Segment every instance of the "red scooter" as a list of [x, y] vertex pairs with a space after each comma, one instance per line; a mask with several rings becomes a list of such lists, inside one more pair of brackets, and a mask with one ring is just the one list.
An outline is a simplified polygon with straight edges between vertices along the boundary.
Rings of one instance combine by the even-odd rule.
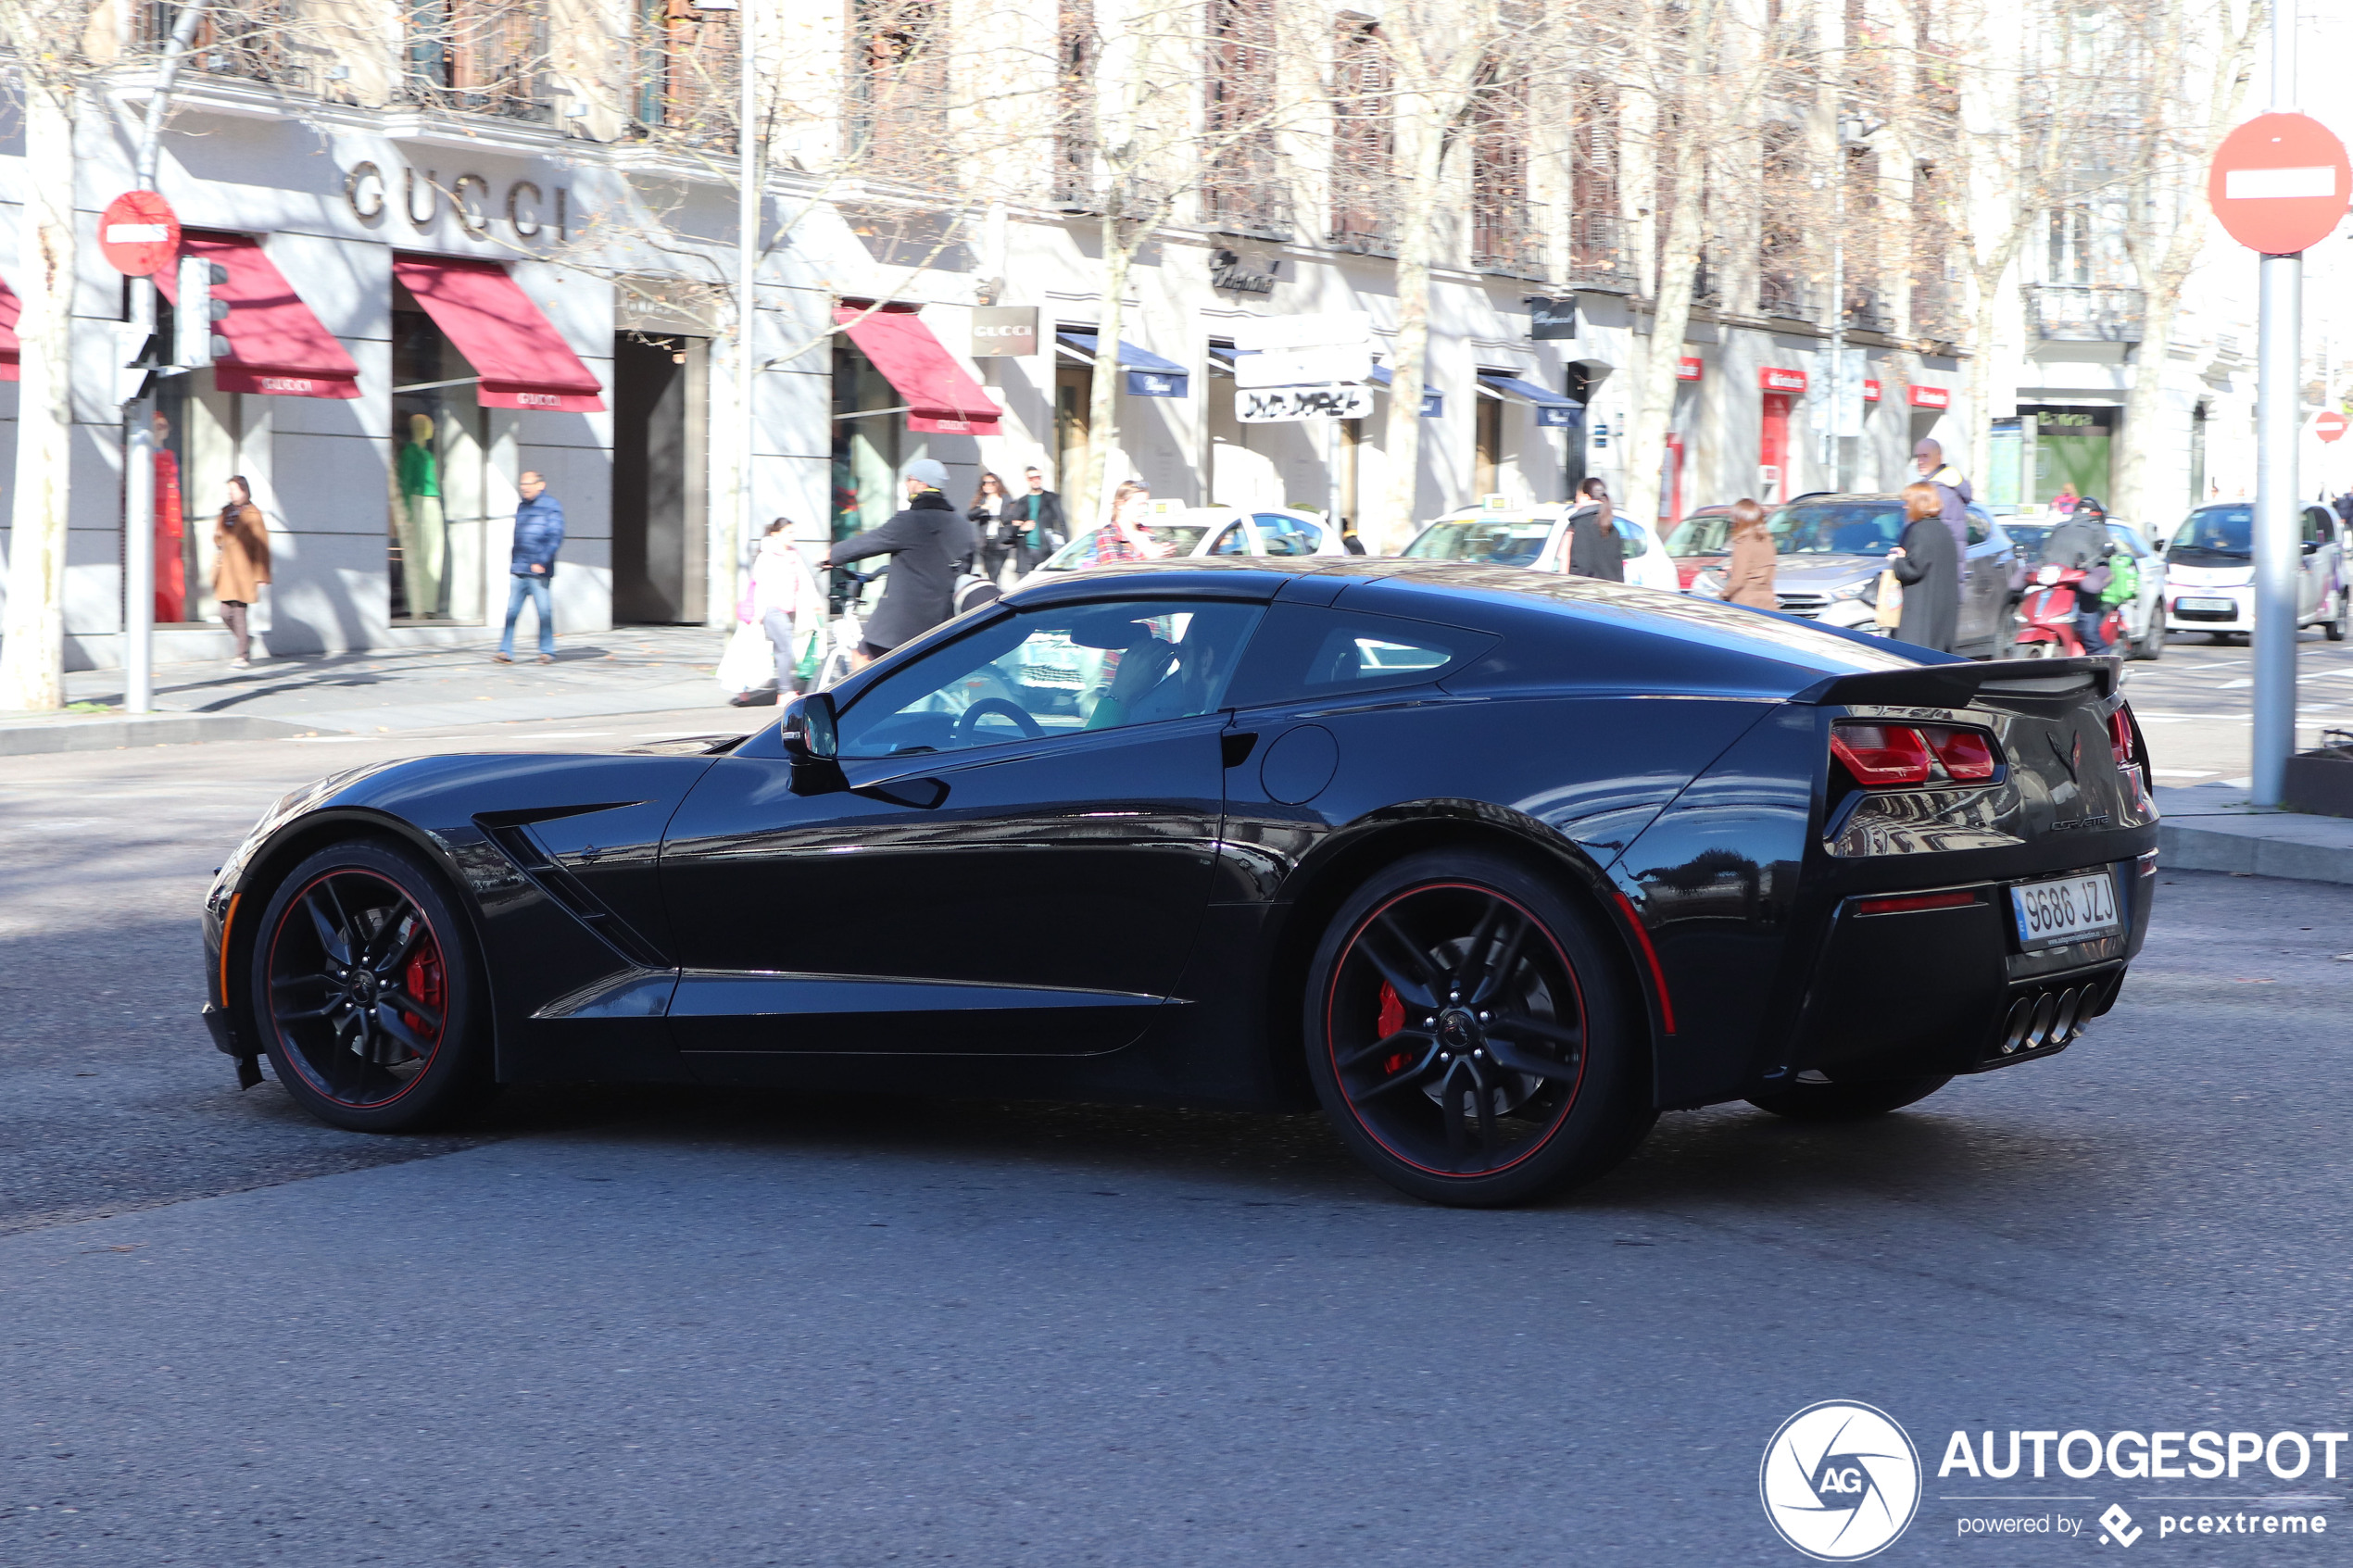
[[[2085, 569], [2045, 562], [2039, 570], [2020, 607], [2016, 658], [2080, 658], [2086, 651], [2078, 632], [2077, 612]], [[2120, 606], [2109, 608], [2099, 622], [2099, 632], [2110, 653], [2120, 646], [2124, 634]]]

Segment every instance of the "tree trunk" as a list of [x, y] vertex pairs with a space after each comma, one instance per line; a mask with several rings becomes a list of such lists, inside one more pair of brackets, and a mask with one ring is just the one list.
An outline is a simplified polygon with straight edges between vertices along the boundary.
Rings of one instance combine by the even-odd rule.
[[[1635, 385], [1632, 430], [1626, 455], [1624, 513], [1648, 526], [1657, 518], [1667, 433], [1678, 384], [1677, 376], [1705, 235], [1702, 205], [1706, 157], [1699, 127], [1688, 125], [1674, 132], [1669, 219], [1660, 261], [1649, 346]], [[1712, 61], [1717, 0], [1693, 0], [1687, 19], [1683, 103], [1696, 108], [1702, 96], [1697, 90]], [[1660, 102], [1659, 122], [1663, 135], [1671, 122], [1672, 103]]]
[[1118, 182], [1106, 195], [1101, 229], [1103, 256], [1103, 282], [1094, 362], [1090, 376], [1086, 461], [1072, 506], [1065, 512], [1071, 535], [1109, 522], [1110, 458], [1118, 437], [1119, 335], [1124, 329], [1124, 295], [1135, 249], [1155, 226], [1148, 223], [1123, 223], [1116, 210], [1124, 199]]
[[25, 202], [19, 265], [12, 280], [21, 300], [19, 413], [5, 625], [0, 631], [0, 711], [62, 709], [62, 607], [69, 508], [71, 307], [76, 270], [74, 104], [71, 94], [29, 71], [19, 75], [25, 144]]
[[1416, 518], [1422, 404], [1426, 382], [1431, 264], [1438, 244], [1436, 207], [1446, 152], [1443, 112], [1428, 93], [1399, 94], [1396, 117], [1395, 166], [1402, 190], [1396, 214], [1398, 226], [1394, 277], [1397, 298], [1395, 356], [1383, 442], [1387, 482], [1361, 538], [1372, 554], [1397, 554], [1412, 540]]

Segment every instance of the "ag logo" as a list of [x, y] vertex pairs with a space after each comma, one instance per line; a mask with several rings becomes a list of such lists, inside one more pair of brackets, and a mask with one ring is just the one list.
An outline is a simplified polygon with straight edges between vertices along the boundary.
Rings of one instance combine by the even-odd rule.
[[1869, 1557], [1898, 1539], [1914, 1517], [1919, 1499], [1921, 1471], [1918, 1454], [1906, 1434], [1889, 1415], [1867, 1404], [1827, 1400], [1801, 1411], [1785, 1422], [1768, 1443], [1760, 1471], [1760, 1492], [1768, 1519], [1790, 1546], [1820, 1562], [1849, 1562]]

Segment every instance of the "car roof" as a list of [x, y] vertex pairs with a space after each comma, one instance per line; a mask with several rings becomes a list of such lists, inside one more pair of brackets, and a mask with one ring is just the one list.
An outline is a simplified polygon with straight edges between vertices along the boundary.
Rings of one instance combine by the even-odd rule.
[[[1696, 660], [1673, 660], [1692, 669], [1717, 656], [1746, 675], [1739, 684], [1789, 694], [1832, 674], [1917, 667], [1924, 662], [1904, 645], [1681, 594], [1511, 567], [1377, 557], [1186, 558], [1092, 567], [1020, 587], [1000, 601], [1011, 608], [1026, 609], [1125, 592], [1185, 596], [1276, 598], [1321, 605], [1346, 599], [1347, 608], [1505, 633], [1520, 627], [1584, 630], [1680, 646]], [[1714, 680], [1666, 678], [1654, 654], [1630, 651], [1622, 668], [1642, 671], [1642, 684], [1667, 691], [1679, 684], [1715, 685]]]

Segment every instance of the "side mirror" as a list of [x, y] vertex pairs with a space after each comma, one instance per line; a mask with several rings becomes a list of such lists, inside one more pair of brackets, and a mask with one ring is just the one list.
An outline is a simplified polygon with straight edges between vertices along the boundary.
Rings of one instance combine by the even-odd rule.
[[796, 697], [786, 709], [780, 724], [780, 741], [787, 758], [797, 763], [835, 760], [837, 747], [836, 720], [831, 693], [818, 692]]
[[780, 724], [779, 740], [789, 764], [791, 792], [803, 796], [839, 792], [849, 787], [837, 759], [836, 716], [830, 693], [817, 692], [796, 698], [786, 707]]

